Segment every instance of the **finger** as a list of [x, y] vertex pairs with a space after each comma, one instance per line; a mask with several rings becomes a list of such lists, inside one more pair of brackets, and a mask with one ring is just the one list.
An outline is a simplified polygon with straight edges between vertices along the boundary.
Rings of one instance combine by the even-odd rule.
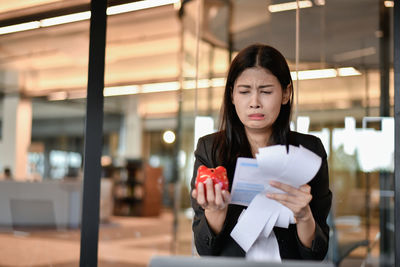
[[296, 217], [300, 215], [298, 214], [301, 214], [304, 208], [289, 202], [285, 201], [277, 201], [288, 208], [292, 211], [294, 216]]
[[192, 198], [197, 199], [197, 191], [198, 190], [194, 189], [193, 188], [192, 192], [191, 196], [192, 194]]
[[199, 184], [198, 182], [197, 191], [198, 189], [197, 196], [197, 200], [198, 204], [202, 206], [206, 204], [206, 201], [204, 191], [204, 185], [201, 181]]
[[311, 193], [311, 186], [310, 186], [307, 184], [300, 186], [299, 189], [300, 190], [303, 192], [307, 193]]
[[287, 184], [282, 183], [277, 181], [270, 181], [270, 185], [281, 190], [290, 194], [295, 194], [297, 190], [298, 191], [299, 191], [298, 189]]
[[[290, 196], [292, 196], [296, 198], [292, 198], [292, 202], [298, 202], [299, 200], [301, 203], [304, 198], [307, 205], [310, 202], [312, 197], [310, 193], [311, 189], [311, 187], [310, 186], [306, 184], [302, 186], [298, 189], [289, 185], [275, 181], [271, 181], [270, 183], [271, 185], [284, 191]], [[281, 195], [286, 195], [284, 194], [283, 194]]]
[[267, 194], [268, 199], [269, 198], [277, 201], [291, 209], [289, 206], [290, 205], [291, 207], [298, 206], [304, 206], [308, 204], [308, 202], [307, 202], [301, 198], [287, 194]]
[[222, 190], [223, 199], [226, 204], [229, 204], [231, 200], [231, 196], [230, 193], [226, 190]]
[[291, 202], [293, 201], [289, 201], [294, 197], [288, 194], [272, 193], [267, 193], [266, 196], [271, 199], [279, 201]]
[[293, 212], [295, 216], [297, 216], [302, 213], [303, 213], [304, 209], [308, 207], [309, 205], [309, 200], [312, 198], [297, 199], [293, 197], [288, 196], [290, 197], [285, 198], [284, 196], [279, 196], [282, 195], [288, 195], [286, 194], [267, 194], [267, 198], [268, 197], [277, 201], [288, 208]]
[[267, 196], [268, 198], [273, 199], [282, 203], [282, 202], [289, 203], [292, 205], [300, 206], [304, 206], [308, 205], [310, 197], [309, 199], [309, 197], [305, 195], [303, 196], [286, 194], [274, 193], [268, 193]]
[[220, 209], [223, 209], [225, 207], [225, 203], [224, 202], [220, 184], [219, 185], [218, 183], [214, 185], [215, 191], [215, 202], [216, 206]]
[[207, 178], [205, 186], [206, 186], [206, 199], [208, 203], [214, 203], [215, 199], [215, 196], [213, 182], [211, 178]]

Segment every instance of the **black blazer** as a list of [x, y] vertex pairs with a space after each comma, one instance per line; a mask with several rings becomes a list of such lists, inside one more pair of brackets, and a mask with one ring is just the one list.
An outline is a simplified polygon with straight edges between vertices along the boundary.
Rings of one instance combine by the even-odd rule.
[[[302, 134], [295, 132], [290, 132], [288, 136], [289, 144], [297, 146], [301, 145], [319, 155], [322, 159], [322, 164], [317, 174], [310, 182], [312, 198], [310, 205], [316, 224], [316, 233], [311, 248], [304, 247], [300, 241], [297, 234], [296, 225], [290, 224], [288, 229], [284, 228], [274, 227], [274, 232], [278, 241], [281, 259], [292, 259], [323, 260], [327, 252], [329, 237], [329, 227], [326, 222], [327, 217], [331, 206], [332, 195], [329, 186], [329, 182], [327, 160], [327, 156], [320, 139], [314, 136]], [[208, 224], [204, 214], [204, 209], [199, 206], [196, 200], [192, 198], [192, 204], [195, 214], [192, 227], [194, 234], [194, 239], [197, 250], [200, 255], [244, 257], [246, 252], [231, 238], [230, 234], [237, 222], [239, 216], [245, 207], [238, 205], [229, 204], [227, 215], [221, 232], [217, 235], [213, 233]], [[193, 177], [191, 183], [192, 190], [195, 186], [195, 182], [198, 166], [203, 165], [213, 169], [219, 165], [214, 154], [212, 156], [212, 147], [218, 133], [214, 133], [203, 137], [199, 139], [195, 153], [195, 160]], [[232, 183], [235, 166], [224, 166], [227, 170], [230, 187]]]

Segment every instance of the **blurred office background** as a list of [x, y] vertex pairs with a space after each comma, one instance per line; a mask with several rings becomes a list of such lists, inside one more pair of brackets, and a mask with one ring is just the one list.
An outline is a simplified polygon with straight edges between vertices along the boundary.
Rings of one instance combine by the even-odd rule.
[[[292, 125], [293, 129], [320, 137], [329, 156], [330, 184], [334, 197], [329, 222], [332, 226], [330, 248], [327, 259], [343, 266], [394, 266], [394, 148], [393, 1], [371, 0], [314, 0], [298, 1], [300, 8], [296, 12], [296, 0], [253, 0], [129, 1], [110, 0], [108, 10], [105, 76], [101, 190], [100, 209], [99, 266], [146, 266], [153, 255], [192, 255], [191, 212], [189, 196], [189, 184], [193, 171], [193, 153], [197, 138], [218, 129], [220, 108], [228, 66], [237, 51], [255, 42], [270, 44], [280, 50], [288, 60], [294, 81], [295, 103]], [[77, 266], [79, 261], [85, 115], [89, 49], [90, 0], [31, 0], [9, 1], [0, 0], [0, 152], [0, 266]]]

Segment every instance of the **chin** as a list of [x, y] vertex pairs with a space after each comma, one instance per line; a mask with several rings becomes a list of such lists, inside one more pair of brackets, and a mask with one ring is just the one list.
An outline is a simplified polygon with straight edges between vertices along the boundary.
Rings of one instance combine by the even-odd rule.
[[266, 130], [272, 127], [265, 125], [249, 125], [245, 127], [249, 128], [247, 129], [254, 130], [262, 130], [262, 129]]

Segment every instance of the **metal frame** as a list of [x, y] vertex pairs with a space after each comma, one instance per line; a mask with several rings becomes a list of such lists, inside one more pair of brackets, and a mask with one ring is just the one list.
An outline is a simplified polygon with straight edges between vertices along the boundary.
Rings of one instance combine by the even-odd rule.
[[391, 36], [390, 27], [390, 17], [389, 8], [385, 7], [384, 0], [380, 0], [379, 5], [379, 28], [382, 36], [379, 39], [379, 57], [380, 79], [381, 94], [380, 97], [380, 115], [385, 117], [390, 116], [389, 86], [390, 80], [389, 76], [390, 64], [390, 34]]
[[80, 266], [88, 266], [92, 267], [97, 266], [99, 219], [100, 185], [101, 171], [101, 163], [103, 128], [103, 111], [104, 95], [103, 97], [104, 83], [105, 53], [107, 14], [106, 16], [107, 0], [91, 0], [91, 7], [90, 34], [88, 77], [87, 102], [85, 132], [84, 176], [83, 187], [82, 219], [81, 232]]
[[395, 156], [395, 203], [394, 207], [395, 235], [395, 266], [400, 267], [400, 168], [399, 170], [400, 164], [400, 1], [394, 1], [394, 13], [393, 18], [394, 22], [394, 30], [393, 32], [394, 36], [393, 41], [394, 39], [394, 89], [395, 101], [394, 108], [395, 130], [395, 146], [394, 150]]

